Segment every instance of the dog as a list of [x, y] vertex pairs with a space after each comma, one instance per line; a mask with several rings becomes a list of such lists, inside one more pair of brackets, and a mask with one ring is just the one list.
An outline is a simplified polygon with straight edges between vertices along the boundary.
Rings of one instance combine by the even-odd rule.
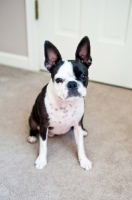
[[46, 85], [44, 87], [38, 96], [32, 109], [31, 114], [29, 118], [30, 134], [27, 140], [31, 143], [35, 143], [37, 140], [37, 135], [39, 132], [39, 138], [40, 144], [39, 151], [39, 155], [35, 162], [36, 168], [40, 169], [44, 168], [47, 164], [47, 136], [52, 137], [55, 135], [59, 135], [67, 133], [70, 129], [74, 130], [75, 139], [78, 149], [78, 157], [81, 167], [86, 170], [90, 170], [92, 168], [92, 164], [88, 158], [86, 157], [84, 148], [83, 137], [87, 135], [87, 131], [83, 127], [84, 105], [84, 96], [86, 96], [88, 83], [88, 71], [89, 67], [92, 63], [90, 42], [88, 37], [86, 35], [80, 42], [77, 47], [75, 55], [75, 60], [63, 61], [60, 53], [58, 49], [49, 41], [45, 41], [44, 46], [45, 60], [44, 64], [47, 69], [51, 74], [51, 78], [50, 82]]

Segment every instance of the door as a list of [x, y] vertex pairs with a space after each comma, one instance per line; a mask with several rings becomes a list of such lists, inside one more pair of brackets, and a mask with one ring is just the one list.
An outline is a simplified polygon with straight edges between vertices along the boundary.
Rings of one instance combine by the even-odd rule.
[[75, 52], [77, 45], [82, 37], [86, 35], [90, 38], [91, 44], [91, 54], [93, 59], [93, 63], [90, 68], [89, 72], [90, 72], [89, 76], [90, 80], [92, 80], [104, 83], [131, 88], [132, 88], [132, 5], [131, 0], [72, 0], [39, 0], [39, 11], [38, 30], [38, 34], [39, 64], [41, 69], [44, 69], [43, 62], [44, 58], [43, 45], [44, 41], [47, 40], [51, 41], [59, 50], [61, 54], [63, 59], [74, 59]]

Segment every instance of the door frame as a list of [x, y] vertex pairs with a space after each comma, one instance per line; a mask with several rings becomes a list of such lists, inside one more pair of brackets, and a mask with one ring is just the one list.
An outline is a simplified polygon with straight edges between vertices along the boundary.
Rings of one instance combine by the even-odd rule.
[[25, 0], [25, 4], [26, 20], [27, 36], [27, 42], [28, 56], [29, 66], [29, 70], [35, 71], [39, 71], [40, 69], [39, 63], [38, 50], [38, 31], [37, 33], [38, 27], [38, 20], [40, 19], [36, 20], [35, 17], [35, 0]]

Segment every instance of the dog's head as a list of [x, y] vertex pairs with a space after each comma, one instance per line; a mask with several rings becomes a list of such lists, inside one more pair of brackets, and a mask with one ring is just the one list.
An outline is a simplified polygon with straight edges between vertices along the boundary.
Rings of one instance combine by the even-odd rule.
[[73, 100], [80, 97], [84, 97], [86, 94], [88, 82], [88, 69], [89, 67], [92, 63], [92, 59], [90, 53], [90, 42], [87, 36], [85, 36], [80, 42], [77, 47], [77, 49], [75, 55], [75, 60], [73, 60], [63, 61], [61, 55], [58, 50], [51, 42], [47, 41], [46, 40], [44, 44], [45, 56], [45, 67], [50, 71], [55, 91], [58, 97], [62, 99], [63, 100]]

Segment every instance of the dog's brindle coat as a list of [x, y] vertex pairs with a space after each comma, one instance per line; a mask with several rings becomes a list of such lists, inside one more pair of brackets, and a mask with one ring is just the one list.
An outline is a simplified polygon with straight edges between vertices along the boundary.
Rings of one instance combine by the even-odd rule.
[[[52, 137], [56, 134], [63, 134], [72, 128], [74, 129], [75, 137], [78, 148], [78, 155], [81, 167], [87, 170], [92, 169], [92, 164], [87, 158], [85, 154], [83, 143], [83, 135], [86, 135], [87, 133], [83, 127], [84, 104], [84, 100], [82, 97], [86, 95], [86, 88], [88, 84], [88, 69], [92, 62], [92, 59], [90, 55], [90, 43], [89, 39], [85, 36], [80, 42], [77, 48], [75, 55], [76, 59], [74, 60], [70, 60], [67, 62], [62, 61], [61, 55], [58, 50], [53, 44], [48, 41], [46, 41], [44, 46], [45, 50], [45, 64], [46, 68], [50, 71], [51, 75], [51, 79], [50, 83], [46, 85], [38, 96], [33, 107], [29, 120], [30, 130], [30, 135], [27, 140], [31, 143], [37, 142], [37, 134], [40, 133], [40, 146], [39, 155], [35, 163], [37, 169], [42, 169], [47, 163], [47, 135]], [[63, 86], [61, 85], [65, 86], [61, 89], [59, 89]], [[71, 116], [67, 117], [69, 113]]]

